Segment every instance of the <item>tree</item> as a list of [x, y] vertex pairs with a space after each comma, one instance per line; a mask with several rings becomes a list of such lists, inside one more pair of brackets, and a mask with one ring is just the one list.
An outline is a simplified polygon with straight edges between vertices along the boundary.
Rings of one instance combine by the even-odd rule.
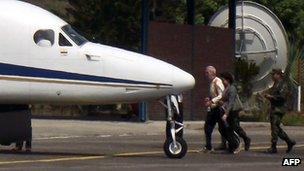
[[[157, 21], [162, 21], [176, 23], [181, 24], [185, 24], [187, 23], [186, 19], [187, 15], [187, 0], [168, 0], [164, 1], [160, 0], [153, 0], [152, 3], [152, 9], [153, 19]], [[222, 6], [226, 4], [227, 4], [228, 0], [196, 0], [195, 3], [195, 24], [208, 24], [209, 20], [214, 13]]]
[[302, 0], [256, 0], [256, 2], [266, 6], [267, 7], [272, 11], [279, 17], [287, 31], [289, 38], [292, 39], [297, 38], [301, 43], [299, 44], [304, 44], [304, 1]]
[[131, 50], [138, 51], [139, 46], [140, 38], [141, 1], [139, 0], [92, 0], [81, 1], [77, 0], [68, 0], [71, 6], [72, 7], [67, 9], [69, 14], [74, 18], [72, 25], [77, 29], [84, 34], [84, 36], [93, 41], [114, 46]]

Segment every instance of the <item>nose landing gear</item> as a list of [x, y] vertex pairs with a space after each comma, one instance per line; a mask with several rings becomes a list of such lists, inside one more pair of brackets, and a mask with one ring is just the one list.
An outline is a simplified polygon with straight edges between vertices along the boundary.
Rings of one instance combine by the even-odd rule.
[[166, 108], [167, 119], [166, 132], [166, 139], [163, 148], [166, 155], [170, 158], [182, 158], [186, 155], [187, 151], [187, 144], [185, 140], [183, 138], [183, 127], [184, 129], [183, 120], [183, 113], [182, 98], [180, 94], [179, 96], [173, 95], [168, 95], [165, 102], [166, 104], [162, 103]]

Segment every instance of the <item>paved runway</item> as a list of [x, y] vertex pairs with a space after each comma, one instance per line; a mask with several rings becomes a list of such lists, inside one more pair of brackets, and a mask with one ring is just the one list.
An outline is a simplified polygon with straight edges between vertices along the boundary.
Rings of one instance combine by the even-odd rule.
[[[33, 152], [29, 154], [25, 153], [21, 153], [15, 154], [10, 151], [11, 147], [1, 147], [0, 160], [0, 170], [84, 170], [88, 171], [93, 170], [181, 170], [266, 170], [304, 170], [304, 164], [297, 167], [281, 167], [283, 157], [298, 157], [304, 159], [304, 127], [285, 127], [290, 136], [296, 139], [298, 144], [294, 151], [290, 154], [286, 155], [284, 152], [286, 147], [284, 143], [280, 142], [280, 149], [278, 154], [272, 155], [263, 152], [269, 145], [269, 129], [268, 124], [243, 124], [249, 135], [252, 139], [252, 150], [248, 152], [243, 151], [235, 155], [228, 154], [218, 151], [213, 154], [205, 154], [197, 151], [202, 148], [203, 135], [202, 132], [202, 124], [199, 122], [186, 122], [185, 138], [188, 143], [189, 151], [187, 155], [182, 159], [167, 159], [163, 153], [162, 148], [164, 137], [164, 122], [132, 123], [112, 122], [60, 120], [33, 120]], [[219, 136], [217, 132], [214, 136], [215, 147], [219, 142]]]

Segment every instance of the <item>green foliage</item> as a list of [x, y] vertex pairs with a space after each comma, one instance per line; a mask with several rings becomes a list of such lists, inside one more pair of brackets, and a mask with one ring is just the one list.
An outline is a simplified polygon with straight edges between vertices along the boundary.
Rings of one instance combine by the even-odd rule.
[[[286, 113], [283, 118], [282, 121], [283, 124], [287, 126], [304, 126], [304, 115], [300, 113]], [[249, 122], [269, 122], [269, 116], [263, 115], [260, 114], [259, 111], [252, 111], [251, 115], [246, 115], [240, 116], [240, 120], [242, 121]]]
[[237, 58], [234, 63], [234, 67], [235, 79], [240, 85], [242, 88], [240, 93], [242, 96], [249, 97], [252, 95], [252, 86], [251, 81], [254, 77], [258, 75], [259, 71], [259, 67], [253, 62], [251, 62], [243, 58]]
[[287, 31], [290, 38], [298, 38], [303, 45], [304, 39], [304, 1], [302, 0], [255, 0], [255, 2], [259, 3], [266, 6], [267, 7], [277, 15], [282, 22]]
[[297, 67], [299, 67], [298, 64], [299, 60], [304, 60], [304, 46], [299, 42], [301, 41], [293, 39], [290, 41], [289, 48], [289, 55], [288, 64], [286, 70], [286, 78], [295, 80], [299, 82], [300, 77], [299, 79], [298, 70], [302, 71], [300, 70], [302, 69]]
[[284, 116], [282, 121], [284, 125], [293, 126], [304, 126], [304, 115], [299, 113], [286, 113], [288, 114], [284, 114], [286, 115]]
[[151, 14], [151, 18], [156, 21], [168, 22], [172, 23], [185, 24], [186, 22], [187, 11], [186, 0], [165, 0], [167, 1], [159, 0], [151, 0], [151, 4], [152, 8], [151, 9], [152, 13]]
[[[155, 11], [151, 14], [153, 15], [153, 19], [157, 21], [164, 21], [174, 23], [182, 24], [186, 24], [187, 22], [187, 1], [185, 0], [153, 0], [152, 2], [153, 10], [151, 11]], [[227, 4], [228, 0], [196, 0], [195, 3], [195, 24], [208, 24], [209, 20], [215, 13], [220, 7]]]
[[223, 6], [228, 4], [228, 0], [199, 0], [197, 3], [198, 7], [197, 9], [197, 13], [199, 13], [203, 16], [204, 20], [204, 24], [206, 24], [207, 25], [212, 16]]
[[139, 0], [114, 0], [116, 1], [108, 0], [88, 0], [84, 1], [74, 0], [68, 0], [71, 6], [71, 7], [67, 9], [69, 13], [74, 19], [74, 20], [71, 24], [79, 30], [84, 33], [84, 36], [93, 41], [105, 44], [116, 46], [127, 49], [138, 51], [140, 41], [141, 1]]

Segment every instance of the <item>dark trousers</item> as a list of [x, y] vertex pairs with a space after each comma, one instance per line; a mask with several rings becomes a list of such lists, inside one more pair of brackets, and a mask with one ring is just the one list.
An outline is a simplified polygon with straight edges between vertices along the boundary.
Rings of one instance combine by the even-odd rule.
[[219, 107], [215, 107], [217, 108], [210, 109], [212, 110], [207, 113], [207, 117], [205, 121], [204, 130], [206, 138], [206, 145], [205, 147], [210, 150], [212, 149], [211, 139], [212, 137], [212, 133], [217, 122], [218, 124], [218, 129], [222, 136], [222, 134], [224, 125], [221, 119], [221, 111]]
[[[25, 148], [31, 148], [32, 146], [32, 131], [31, 122], [28, 123], [30, 124], [29, 127], [30, 127], [29, 130], [27, 137], [25, 140], [25, 144]], [[24, 141], [17, 141], [15, 147], [21, 149], [22, 149], [24, 142]]]
[[278, 137], [280, 137], [280, 138], [288, 143], [292, 142], [286, 133], [281, 127], [280, 125], [282, 120], [282, 118], [284, 115], [284, 113], [280, 113], [276, 112], [278, 113], [271, 113], [270, 115], [271, 131], [271, 141], [274, 146], [275, 146], [278, 140]]
[[[24, 142], [23, 141], [20, 141], [16, 142], [16, 147], [22, 149]], [[31, 140], [26, 140], [25, 143], [25, 148], [31, 148], [32, 144], [31, 146]]]
[[245, 141], [249, 140], [249, 138], [246, 133], [240, 125], [239, 116], [239, 112], [241, 111], [237, 110], [239, 111], [233, 111], [229, 112], [229, 117], [227, 119], [228, 124], [230, 128], [231, 129], [239, 135], [237, 136], [239, 136]]

